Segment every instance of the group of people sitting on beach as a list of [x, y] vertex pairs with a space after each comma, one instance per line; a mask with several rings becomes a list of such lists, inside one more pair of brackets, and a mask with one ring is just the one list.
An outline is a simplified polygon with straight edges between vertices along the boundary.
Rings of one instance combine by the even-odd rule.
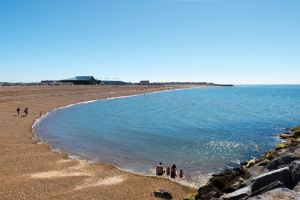
[[[27, 106], [24, 110], [24, 116], [27, 116], [28, 114], [28, 110]], [[19, 117], [21, 109], [19, 107], [16, 109], [16, 110]]]
[[[177, 168], [175, 164], [172, 165], [171, 170], [168, 166], [165, 172], [164, 167], [161, 161], [156, 167], [156, 175], [161, 176], [166, 172], [166, 175], [171, 177], [172, 178], [176, 178], [177, 174]], [[178, 174], [180, 178], [183, 178], [183, 171], [184, 170], [180, 169], [179, 174]]]

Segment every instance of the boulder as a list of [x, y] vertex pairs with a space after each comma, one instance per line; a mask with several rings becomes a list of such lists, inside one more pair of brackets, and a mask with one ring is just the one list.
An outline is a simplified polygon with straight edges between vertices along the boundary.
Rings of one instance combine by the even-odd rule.
[[249, 198], [248, 200], [296, 200], [300, 199], [300, 193], [290, 190], [286, 188], [276, 188], [278, 189], [271, 190], [265, 193], [264, 194]]
[[279, 167], [280, 166], [289, 165], [292, 161], [300, 159], [300, 156], [298, 156], [292, 153], [288, 153], [286, 154], [281, 156], [269, 162], [266, 166], [267, 169], [270, 170], [278, 169]]
[[232, 169], [227, 169], [222, 172], [218, 174], [214, 174], [212, 178], [209, 181], [211, 184], [221, 191], [222, 191], [227, 188], [233, 184], [237, 181], [239, 181], [241, 177], [243, 178], [249, 176], [249, 175], [247, 171], [241, 168], [236, 168]]
[[300, 180], [300, 160], [295, 160], [297, 161], [294, 161], [290, 164], [289, 169], [291, 173], [294, 185], [297, 185]]
[[286, 139], [292, 137], [292, 135], [288, 134], [284, 134], [286, 133], [282, 134], [279, 134], [279, 137], [283, 139]]
[[283, 143], [278, 144], [275, 148], [276, 151], [277, 149], [277, 151], [282, 149], [287, 148], [287, 144]]
[[265, 187], [271, 183], [272, 182], [278, 181], [282, 182], [285, 186], [291, 189], [293, 186], [293, 180], [290, 172], [289, 167], [285, 167], [277, 170], [272, 171], [261, 175], [252, 179], [251, 183], [252, 193], [253, 193]]
[[219, 198], [222, 194], [218, 189], [211, 184], [210, 184], [203, 186], [198, 189], [198, 193], [195, 198], [196, 200], [209, 199], [215, 198]]
[[262, 160], [256, 165], [261, 166], [265, 166], [271, 161], [267, 159], [264, 159]]
[[231, 193], [226, 194], [221, 197], [222, 200], [237, 200], [247, 197], [251, 194], [251, 187], [249, 186], [242, 188]]
[[274, 181], [276, 182], [272, 182], [266, 186], [262, 188], [261, 188], [250, 195], [250, 197], [256, 196], [264, 193], [271, 190], [278, 188], [286, 188], [286, 187], [283, 183], [279, 181]]
[[255, 165], [256, 163], [256, 159], [252, 159], [252, 160], [247, 161], [246, 168], [249, 168]]

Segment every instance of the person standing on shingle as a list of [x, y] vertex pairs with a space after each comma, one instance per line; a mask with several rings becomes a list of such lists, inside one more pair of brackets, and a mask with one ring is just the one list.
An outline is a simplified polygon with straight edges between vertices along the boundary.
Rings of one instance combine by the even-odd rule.
[[19, 116], [20, 112], [20, 110], [19, 106], [16, 110]]
[[24, 110], [25, 116], [27, 116], [28, 112], [28, 108], [26, 107]]

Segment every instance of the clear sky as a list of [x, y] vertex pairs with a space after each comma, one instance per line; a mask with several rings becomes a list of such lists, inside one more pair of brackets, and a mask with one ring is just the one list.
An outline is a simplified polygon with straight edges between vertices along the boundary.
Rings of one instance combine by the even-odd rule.
[[153, 81], [204, 81], [220, 83], [240, 83], [244, 84], [263, 83], [300, 83], [300, 0], [294, 0], [34, 0], [0, 0], [0, 81], [38, 81], [46, 79], [59, 79], [68, 78], [78, 75], [93, 75], [97, 78], [118, 78], [125, 81], [138, 81], [142, 79]]

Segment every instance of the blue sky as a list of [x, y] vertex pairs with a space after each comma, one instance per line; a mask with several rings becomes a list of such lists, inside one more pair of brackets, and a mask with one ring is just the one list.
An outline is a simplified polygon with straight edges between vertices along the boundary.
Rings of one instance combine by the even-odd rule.
[[93, 75], [98, 78], [116, 78], [127, 81], [138, 81], [142, 79], [148, 79], [152, 81], [204, 81], [220, 83], [240, 83], [244, 84], [267, 83], [300, 83], [300, 1], [296, 0], [106, 0], [5, 0], [0, 0], [0, 81], [39, 81], [43, 79], [59, 79], [72, 77], [76, 75]]

